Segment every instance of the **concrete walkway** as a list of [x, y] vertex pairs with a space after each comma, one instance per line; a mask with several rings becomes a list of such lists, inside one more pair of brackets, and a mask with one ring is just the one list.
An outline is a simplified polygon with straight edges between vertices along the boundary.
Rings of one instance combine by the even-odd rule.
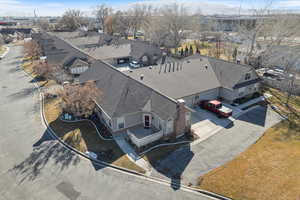
[[151, 173], [151, 169], [152, 169], [148, 162], [146, 161], [138, 155], [132, 147], [125, 139], [124, 134], [120, 134], [116, 135], [113, 135], [114, 139], [119, 146], [122, 150], [128, 157], [131, 161], [132, 161], [137, 165], [142, 168], [146, 171], [146, 175], [150, 175]]

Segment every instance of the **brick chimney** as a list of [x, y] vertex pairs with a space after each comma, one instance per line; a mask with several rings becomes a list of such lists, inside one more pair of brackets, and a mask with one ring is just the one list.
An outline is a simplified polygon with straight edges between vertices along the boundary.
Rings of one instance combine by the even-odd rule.
[[177, 117], [175, 121], [175, 135], [178, 136], [184, 134], [186, 131], [186, 126], [185, 128], [186, 122], [186, 118], [185, 120], [186, 114], [185, 101], [183, 99], [179, 99], [177, 102]]

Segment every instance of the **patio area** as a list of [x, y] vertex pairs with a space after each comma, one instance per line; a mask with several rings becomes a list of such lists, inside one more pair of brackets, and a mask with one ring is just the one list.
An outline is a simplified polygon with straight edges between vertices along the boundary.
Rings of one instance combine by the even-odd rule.
[[159, 130], [153, 126], [152, 126], [149, 128], [144, 128], [144, 126], [143, 125], [139, 125], [141, 126], [134, 127], [127, 130], [127, 134], [131, 142], [138, 148], [144, 147], [145, 146], [149, 144], [158, 140], [163, 137], [163, 131], [161, 130]]

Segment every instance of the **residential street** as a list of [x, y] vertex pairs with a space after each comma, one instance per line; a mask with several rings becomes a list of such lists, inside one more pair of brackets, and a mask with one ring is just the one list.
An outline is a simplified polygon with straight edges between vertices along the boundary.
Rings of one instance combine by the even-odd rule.
[[42, 124], [39, 111], [38, 96], [37, 92], [30, 80], [18, 67], [21, 56], [21, 47], [11, 47], [7, 57], [0, 61], [0, 125], [1, 129], [0, 146], [0, 200], [15, 200], [19, 199], [26, 200], [38, 200], [49, 199], [61, 200], [65, 199], [76, 200], [84, 200], [107, 199], [113, 200], [126, 199], [134, 200], [175, 199], [213, 199], [197, 193], [180, 190], [174, 190], [168, 185], [164, 185], [146, 180], [107, 168], [99, 169], [99, 167], [94, 167], [90, 161], [80, 158], [64, 148], [56, 141], [51, 140]]
[[206, 140], [193, 146], [188, 146], [176, 151], [156, 165], [152, 175], [163, 178], [163, 177], [167, 177], [171, 178], [175, 176], [181, 175], [183, 183], [189, 184], [187, 183], [197, 184], [198, 179], [197, 178], [202, 175], [213, 169], [223, 165], [227, 162], [235, 158], [239, 154], [247, 149], [249, 146], [257, 141], [267, 129], [280, 121], [280, 116], [269, 108], [262, 107], [258, 107], [244, 114], [234, 121], [234, 126], [222, 129], [222, 130]]

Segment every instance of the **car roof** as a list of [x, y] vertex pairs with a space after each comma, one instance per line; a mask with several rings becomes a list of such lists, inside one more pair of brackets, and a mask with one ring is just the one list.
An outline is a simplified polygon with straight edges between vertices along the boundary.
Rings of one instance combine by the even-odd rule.
[[215, 105], [221, 104], [221, 102], [217, 100], [212, 100], [208, 102]]

